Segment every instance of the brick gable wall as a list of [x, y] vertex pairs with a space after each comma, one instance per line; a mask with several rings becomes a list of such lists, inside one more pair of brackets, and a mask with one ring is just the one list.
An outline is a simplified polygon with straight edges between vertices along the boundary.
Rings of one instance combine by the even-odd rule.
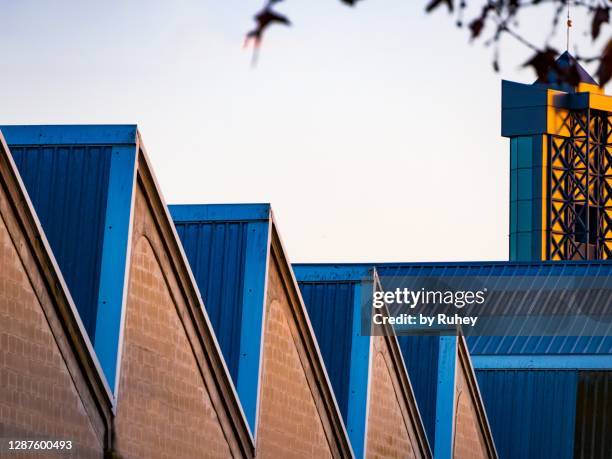
[[270, 265], [265, 316], [263, 362], [258, 426], [257, 449], [257, 456], [263, 458], [291, 458], [332, 457], [332, 450], [328, 442], [314, 398], [313, 389], [309, 385], [306, 375], [310, 368], [304, 366], [300, 354], [304, 352], [297, 338], [297, 331], [276, 261], [272, 259]]
[[[185, 311], [182, 297], [173, 295], [167, 282], [175, 282], [173, 273], [164, 272], [157, 257], [167, 257], [166, 254], [155, 252], [148, 237], [155, 238], [155, 225], [144, 195], [139, 186], [136, 194], [134, 222], [135, 236], [132, 242], [131, 262], [123, 344], [116, 425], [118, 451], [124, 458], [199, 457], [231, 457], [231, 451], [212, 403], [210, 394], [198, 367], [181, 312]], [[144, 230], [149, 235], [140, 234]]]
[[414, 429], [407, 417], [407, 410], [398, 380], [390, 358], [385, 337], [381, 336], [376, 336], [372, 338], [375, 342], [372, 350], [373, 355], [368, 416], [367, 446], [366, 457], [371, 458], [412, 458], [419, 457], [418, 448], [413, 445]]
[[477, 403], [470, 389], [468, 378], [467, 369], [464, 362], [458, 357], [456, 376], [455, 409], [454, 446], [453, 456], [457, 459], [472, 459], [485, 458], [489, 457], [487, 450], [487, 445], [482, 426], [479, 420], [477, 409]]
[[[74, 447], [71, 457], [100, 458], [104, 453], [104, 434], [98, 420], [92, 419], [87, 411], [73, 379], [81, 377], [76, 373], [70, 373], [69, 365], [61, 351], [58, 340], [65, 342], [66, 336], [54, 336], [49, 321], [58, 321], [52, 312], [53, 308], [52, 300], [45, 292], [38, 268], [31, 259], [22, 260], [15, 244], [19, 244], [22, 250], [27, 245], [21, 234], [9, 234], [7, 219], [11, 219], [11, 227], [16, 228], [14, 218], [6, 205], [8, 199], [0, 185], [0, 200], [2, 204], [0, 215], [0, 437], [4, 442], [10, 439], [31, 439], [72, 440]], [[58, 453], [58, 457], [67, 457], [65, 453]]]

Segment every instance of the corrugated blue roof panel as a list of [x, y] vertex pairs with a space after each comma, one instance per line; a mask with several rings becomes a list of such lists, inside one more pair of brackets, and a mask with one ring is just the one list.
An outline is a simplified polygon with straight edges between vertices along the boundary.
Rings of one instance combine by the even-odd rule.
[[[368, 266], [375, 266], [384, 285], [384, 278], [411, 276], [428, 277], [466, 277], [471, 276], [485, 278], [502, 276], [506, 277], [537, 276], [550, 277], [565, 276], [598, 277], [612, 280], [612, 261], [570, 261], [566, 262], [469, 262], [431, 263], [390, 263], [350, 264], [344, 265], [346, 269]], [[467, 341], [471, 353], [475, 355], [544, 354], [612, 354], [612, 336], [581, 336], [556, 337], [546, 336], [497, 336], [495, 337], [468, 337]]]
[[128, 244], [136, 166], [138, 133], [135, 125], [56, 125], [52, 126], [0, 126], [10, 147], [22, 178], [82, 320], [87, 330], [107, 379], [111, 384], [116, 381], [117, 361], [126, 274]]
[[531, 459], [564, 458], [572, 458], [574, 454], [574, 441], [578, 372], [558, 370], [537, 371], [515, 370], [477, 370], [477, 377], [500, 459], [527, 458]]
[[171, 205], [169, 209], [219, 344], [233, 381], [235, 385], [251, 429], [255, 432], [255, 422], [257, 405], [261, 339], [269, 246], [271, 213], [269, 204], [248, 204], [220, 205]]
[[[373, 277], [371, 265], [317, 264], [295, 264], [294, 270], [306, 306], [343, 416], [346, 423], [350, 425], [347, 415], [348, 409], [348, 396], [351, 361], [350, 357], [354, 341], [350, 325], [355, 319], [355, 300], [362, 301], [358, 294], [360, 284]], [[408, 373], [430, 445], [434, 445], [435, 433], [439, 337], [398, 337], [398, 342]]]
[[89, 336], [94, 338], [102, 251], [103, 234], [109, 178], [111, 151], [111, 146], [33, 146], [27, 147], [11, 146], [11, 152], [62, 272]]
[[242, 316], [244, 279], [248, 222], [185, 222], [174, 222], [202, 297], [209, 317], [214, 329], [233, 380], [237, 382], [240, 347], [240, 325]]
[[356, 457], [361, 457], [365, 454], [363, 450], [365, 443], [368, 393], [371, 355], [371, 336], [362, 334], [361, 325], [361, 307], [364, 298], [371, 298], [375, 280], [374, 270], [370, 267], [345, 270], [342, 265], [325, 267], [302, 265], [294, 266], [294, 272], [301, 290], [307, 294], [303, 297], [323, 358], [342, 415], [345, 421], [349, 437]]
[[439, 336], [398, 336], [398, 341], [410, 379], [430, 445], [435, 445], [436, 409], [438, 369], [439, 355]]
[[352, 338], [351, 334], [354, 308], [355, 282], [299, 282], [301, 293], [308, 312], [327, 371], [342, 415], [346, 424], [348, 415], [348, 396], [350, 372], [350, 359], [352, 344]]

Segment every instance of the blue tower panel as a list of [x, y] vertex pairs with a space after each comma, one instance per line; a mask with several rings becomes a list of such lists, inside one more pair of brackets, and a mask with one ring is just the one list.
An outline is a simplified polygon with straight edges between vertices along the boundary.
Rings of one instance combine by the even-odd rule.
[[540, 259], [542, 255], [541, 243], [542, 237], [542, 180], [543, 140], [542, 136], [532, 136], [512, 137], [511, 142], [510, 169], [510, 261], [527, 261]]

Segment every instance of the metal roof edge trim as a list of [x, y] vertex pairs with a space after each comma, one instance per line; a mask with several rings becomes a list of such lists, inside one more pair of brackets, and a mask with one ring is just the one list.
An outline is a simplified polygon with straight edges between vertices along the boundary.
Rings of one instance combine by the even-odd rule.
[[247, 222], [260, 220], [265, 221], [269, 220], [271, 211], [271, 206], [267, 203], [245, 203], [243, 204], [173, 204], [168, 206], [171, 215], [173, 220], [181, 222], [230, 222], [243, 221]]
[[[113, 393], [117, 394], [119, 389], [125, 315], [127, 300], [131, 255], [131, 246], [133, 225], [138, 153], [139, 145], [133, 146], [120, 146], [112, 149], [111, 166], [109, 176], [109, 184], [104, 222], [103, 242], [100, 263], [100, 276], [97, 302], [98, 306], [96, 317], [94, 346], [102, 362], [110, 367], [107, 371], [114, 376]], [[107, 305], [106, 309], [102, 310], [102, 305]], [[123, 267], [123, 271], [117, 267]]]
[[556, 370], [612, 370], [612, 355], [604, 355], [588, 354], [578, 355], [574, 354], [572, 355], [473, 355], [471, 357], [473, 366], [475, 370]]
[[360, 281], [371, 278], [373, 275], [375, 265], [367, 265], [351, 266], [339, 264], [329, 265], [315, 265], [293, 264], [292, 267], [298, 282], [336, 281]]
[[394, 267], [461, 267], [471, 267], [504, 266], [509, 267], [518, 266], [522, 267], [529, 266], [593, 266], [595, 265], [612, 266], [612, 260], [583, 260], [577, 261], [573, 260], [563, 261], [498, 261], [453, 261], [445, 262], [441, 261], [409, 262], [352, 262], [344, 263], [340, 262], [318, 263], [294, 263], [293, 267], [321, 267], [321, 268], [338, 266], [347, 267], [375, 267], [379, 268]]
[[6, 125], [0, 126], [0, 130], [4, 133], [8, 143], [19, 146], [48, 144], [55, 145], [111, 145], [125, 144], [136, 145], [137, 125], [131, 124], [129, 125]]

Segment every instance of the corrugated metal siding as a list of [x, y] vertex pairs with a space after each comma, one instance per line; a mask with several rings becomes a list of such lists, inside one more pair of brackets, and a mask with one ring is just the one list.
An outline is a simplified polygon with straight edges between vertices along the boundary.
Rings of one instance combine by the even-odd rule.
[[[474, 276], [483, 278], [501, 276], [515, 277], [526, 276], [594, 276], [610, 278], [612, 283], [612, 262], [589, 262], [519, 263], [506, 262], [474, 263], [463, 263], [385, 264], [375, 265], [383, 284], [386, 278], [409, 276], [432, 277], [461, 277]], [[509, 336], [497, 337], [468, 337], [467, 342], [471, 353], [475, 355], [492, 354], [496, 355], [511, 354], [612, 354], [612, 336], [598, 337], [575, 337]]]
[[238, 363], [240, 355], [240, 328], [243, 304], [243, 293], [248, 223], [244, 222], [174, 222], [188, 259], [214, 330], [234, 383], [237, 384], [238, 372]]
[[430, 445], [435, 445], [435, 427], [439, 348], [439, 336], [399, 336], [398, 340], [422, 419]]
[[339, 407], [345, 421], [347, 423], [348, 407], [348, 395], [352, 338], [351, 334], [354, 309], [355, 282], [300, 282], [299, 285], [318, 343]]
[[580, 371], [578, 378], [578, 389], [576, 409], [576, 423], [574, 457], [578, 459], [608, 459], [612, 457], [612, 371]]
[[80, 314], [83, 323], [92, 341], [94, 337], [100, 274], [101, 257], [110, 165], [111, 147], [97, 146], [81, 146], [27, 147], [11, 146], [11, 152], [51, 247]]
[[537, 371], [515, 370], [477, 370], [477, 377], [496, 446], [501, 459], [527, 458], [532, 459], [566, 459], [573, 458], [576, 397], [578, 375], [577, 371], [561, 371], [555, 370]]

